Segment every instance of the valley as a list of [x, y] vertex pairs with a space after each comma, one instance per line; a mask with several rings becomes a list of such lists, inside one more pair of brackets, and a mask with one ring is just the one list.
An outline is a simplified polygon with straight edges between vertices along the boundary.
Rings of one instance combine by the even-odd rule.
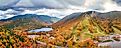
[[[120, 12], [116, 13], [115, 12], [103, 13], [99, 13], [92, 11], [87, 11], [89, 12], [79, 13], [74, 13], [65, 17], [65, 18], [59, 20], [55, 19], [51, 20], [51, 18], [46, 17], [42, 16], [42, 17], [39, 16], [35, 17], [32, 15], [25, 15], [29, 17], [22, 18], [25, 16], [21, 17], [17, 17], [21, 19], [16, 19], [16, 17], [12, 18], [7, 21], [6, 20], [2, 20], [0, 23], [1, 23], [0, 30], [0, 34], [2, 39], [0, 39], [1, 42], [0, 45], [3, 45], [0, 47], [4, 47], [6, 46], [10, 47], [14, 47], [13, 44], [15, 44], [17, 45], [14, 45], [22, 48], [23, 47], [28, 47], [35, 48], [39, 47], [44, 48], [111, 48], [116, 47], [116, 45], [112, 46], [111, 44], [117, 44], [117, 47], [121, 47], [118, 45], [120, 44], [121, 36], [121, 25], [120, 16]], [[12, 40], [12, 41], [16, 41], [15, 42], [11, 42], [8, 38], [12, 39], [18, 39], [16, 40]], [[112, 15], [111, 17], [109, 13], [113, 14]], [[32, 43], [28, 45], [27, 44], [27, 43]], [[19, 44], [16, 43], [21, 43], [22, 45]], [[19, 40], [18, 37], [18, 36], [20, 37]], [[112, 17], [115, 16], [117, 17]], [[31, 17], [33, 18], [30, 18]], [[50, 20], [47, 20], [48, 19]], [[55, 21], [57, 22], [54, 22]], [[13, 34], [15, 35], [12, 35]], [[7, 35], [9, 36], [6, 36]]]

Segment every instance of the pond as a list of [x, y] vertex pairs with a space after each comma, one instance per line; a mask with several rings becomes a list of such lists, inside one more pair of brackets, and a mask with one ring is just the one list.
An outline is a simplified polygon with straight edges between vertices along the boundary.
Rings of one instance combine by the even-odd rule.
[[30, 32], [46, 32], [54, 30], [52, 28], [44, 27], [46, 28], [42, 28], [33, 30], [27, 31]]

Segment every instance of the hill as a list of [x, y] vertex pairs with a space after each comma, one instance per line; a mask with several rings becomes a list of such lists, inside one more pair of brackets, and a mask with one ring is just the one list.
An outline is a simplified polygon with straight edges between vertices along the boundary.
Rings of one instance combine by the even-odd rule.
[[11, 18], [5, 19], [0, 20], [0, 24], [1, 22], [0, 26], [3, 26], [7, 28], [13, 29], [14, 28], [24, 30], [33, 29], [37, 28], [41, 28], [43, 26], [47, 26], [52, 24], [58, 21], [59, 19], [59, 18], [47, 16], [48, 15], [40, 15], [30, 14], [27, 14], [23, 15], [18, 15]]
[[[104, 17], [100, 16], [97, 15], [96, 12], [90, 11], [88, 12], [83, 13], [79, 13], [75, 14], [75, 12], [73, 16], [73, 13], [70, 17], [68, 16], [58, 22], [54, 24], [53, 25], [54, 30], [52, 32], [54, 33], [48, 33], [40, 35], [40, 37], [39, 37], [35, 40], [47, 43], [49, 45], [53, 46], [53, 47], [57, 46], [64, 47], [72, 48], [75, 47], [80, 48], [78, 47], [87, 48], [97, 48], [100, 46], [97, 46], [97, 43], [104, 42], [108, 42], [112, 41], [109, 39], [105, 40], [101, 40], [98, 38], [102, 37], [109, 36], [113, 34], [115, 35], [116, 34], [121, 34], [121, 23], [119, 19], [121, 18], [118, 18], [114, 19], [109, 17], [111, 16], [108, 16], [108, 15]], [[117, 17], [120, 17], [120, 15], [117, 15]], [[105, 46], [108, 47], [110, 46]]]

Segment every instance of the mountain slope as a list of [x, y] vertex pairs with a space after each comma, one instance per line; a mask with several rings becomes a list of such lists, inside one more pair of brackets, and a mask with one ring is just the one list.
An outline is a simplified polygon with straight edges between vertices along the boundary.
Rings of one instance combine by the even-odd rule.
[[1, 25], [0, 26], [4, 26], [11, 29], [15, 28], [23, 30], [25, 30], [37, 28], [42, 28], [40, 27], [50, 25], [58, 21], [60, 19], [55, 17], [50, 17], [46, 15], [42, 15], [28, 14], [24, 14], [26, 15], [21, 15], [15, 16], [11, 18], [7, 19], [4, 19], [0, 20], [1, 21]]
[[15, 21], [21, 19], [31, 19], [36, 18], [37, 20], [49, 23], [54, 23], [58, 21], [59, 19], [59, 18], [47, 16], [48, 15], [42, 15], [30, 14], [27, 14], [23, 15], [18, 15], [11, 18], [5, 19], [0, 20], [1, 21], [11, 21], [9, 20]]
[[[75, 20], [82, 19], [82, 17], [84, 14], [88, 14], [92, 16], [92, 13], [94, 17], [95, 16], [101, 18], [107, 18], [112, 20], [119, 19], [117, 20], [121, 21], [120, 17], [121, 19], [121, 12], [119, 11], [113, 11], [105, 13], [101, 13], [94, 11], [87, 11], [89, 12], [79, 13], [81, 12], [77, 13], [74, 13], [70, 15], [67, 16], [56, 23], [52, 25], [52, 26], [56, 28], [58, 26], [64, 26], [66, 24], [70, 24], [67, 22], [71, 22], [70, 21], [73, 22], [74, 21], [75, 22], [77, 21]], [[72, 20], [72, 21], [71, 21], [71, 20]]]
[[[83, 17], [82, 15], [79, 19], [79, 17], [71, 20], [69, 20], [65, 23], [68, 23], [63, 25], [65, 26], [61, 26], [61, 24], [57, 29], [56, 27], [52, 34], [49, 35], [53, 35], [49, 37], [45, 35], [40, 35], [42, 36], [38, 37], [38, 40], [41, 41], [48, 43], [48, 42], [53, 45], [58, 46], [71, 48], [75, 47], [79, 48], [80, 47], [84, 48], [82, 47], [93, 48], [95, 47], [96, 48], [95, 45], [92, 40], [94, 37], [95, 36], [99, 34], [101, 35], [99, 36], [105, 35], [105, 32], [102, 31], [96, 23], [97, 22], [93, 22], [92, 18], [93, 19], [90, 15], [84, 15], [83, 13]], [[92, 31], [88, 30], [92, 28], [90, 26], [96, 27], [95, 28], [93, 33], [93, 31], [91, 32]], [[39, 39], [46, 36], [48, 38], [44, 39]], [[50, 38], [52, 37], [55, 38], [50, 40], [52, 41], [48, 41], [49, 39]], [[103, 32], [98, 32], [101, 31]], [[92, 24], [93, 23], [95, 24]], [[88, 43], [90, 44], [87, 44]]]
[[[58, 46], [70, 48], [74, 48], [75, 47], [80, 48], [78, 47], [87, 48], [98, 48], [98, 45], [97, 47], [96, 42], [99, 43], [101, 43], [99, 42], [103, 40], [99, 40], [99, 37], [103, 37], [112, 35], [112, 34], [116, 35], [114, 34], [121, 34], [121, 24], [120, 20], [117, 20], [121, 18], [113, 19], [109, 17], [108, 16], [108, 15], [105, 17], [100, 16], [99, 18], [98, 14], [97, 16], [95, 12], [89, 11], [91, 12], [80, 13], [80, 15], [75, 17], [73, 16], [72, 15], [69, 19], [69, 15], [68, 17], [65, 17], [65, 19], [63, 19], [58, 22], [54, 24], [53, 25], [53, 29], [54, 27], [53, 33], [48, 34], [50, 35], [49, 37], [47, 33], [47, 35], [42, 35], [39, 37], [38, 37], [37, 41], [41, 41], [47, 43], [49, 43], [49, 45]], [[120, 15], [116, 16], [119, 17], [120, 17]], [[46, 39], [43, 38], [45, 37]], [[109, 40], [104, 40], [107, 41]], [[51, 37], [51, 41], [50, 39]]]
[[121, 11], [110, 11], [112, 12], [103, 13], [95, 12], [95, 14], [99, 17], [113, 19], [111, 20], [117, 19], [121, 21], [120, 17], [121, 19]]
[[[66, 30], [67, 31], [68, 30], [69, 31], [73, 29], [73, 27], [78, 26], [76, 27], [80, 27], [81, 26], [82, 28], [78, 30], [84, 30], [84, 28], [82, 26], [85, 26], [89, 32], [96, 32], [93, 30], [101, 30], [98, 32], [102, 33], [103, 31], [104, 34], [108, 34], [113, 33], [121, 34], [121, 19], [120, 21], [121, 16], [121, 12], [119, 11], [120, 12], [116, 11], [105, 13], [100, 13], [92, 11], [88, 11], [90, 12], [80, 13], [82, 15], [76, 16], [72, 19], [73, 18], [69, 18], [65, 21], [62, 20], [58, 22], [60, 22], [63, 23], [58, 26], [54, 26], [57, 27], [58, 32], [64, 32]], [[54, 23], [57, 25], [59, 24]], [[80, 26], [77, 25], [81, 24], [80, 25]]]

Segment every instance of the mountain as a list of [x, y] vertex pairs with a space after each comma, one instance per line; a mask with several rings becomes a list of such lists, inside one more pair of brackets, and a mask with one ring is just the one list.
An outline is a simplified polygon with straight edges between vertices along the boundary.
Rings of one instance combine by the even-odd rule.
[[[69, 23], [67, 22], [71, 22], [70, 21], [78, 18], [81, 14], [80, 12], [78, 13], [74, 13], [65, 17], [59, 21], [53, 24], [52, 26], [56, 28], [59, 26], [63, 26], [64, 25]], [[74, 22], [75, 22], [75, 21], [74, 20]]]
[[1, 19], [0, 21], [11, 21], [9, 20], [15, 21], [21, 19], [21, 20], [24, 19], [31, 19], [35, 18], [40, 21], [42, 21], [48, 23], [54, 23], [58, 21], [59, 19], [60, 18], [52, 17], [51, 17], [47, 15], [42, 15], [30, 14], [27, 14], [23, 15], [18, 15], [14, 17], [6, 19]]
[[[2, 20], [0, 20], [0, 22], [1, 23], [0, 26], [4, 26], [8, 28], [14, 29], [13, 28], [21, 28], [22, 30], [24, 29], [24, 30], [28, 30], [28, 29], [41, 28], [42, 26], [47, 26], [50, 25], [58, 21], [58, 20], [61, 20], [59, 18], [56, 18], [56, 17], [51, 17], [46, 15], [26, 14], [25, 15], [18, 15], [11, 18], [8, 18], [8, 19], [2, 19]], [[23, 28], [23, 29], [22, 28]]]
[[[86, 28], [91, 28], [88, 26], [92, 26], [93, 28], [96, 26], [98, 28], [100, 28], [100, 30], [103, 30], [99, 33], [103, 32], [106, 33], [110, 33], [108, 34], [113, 33], [117, 33], [118, 31], [118, 34], [121, 34], [121, 18], [120, 20], [121, 16], [121, 12], [119, 11], [114, 11], [105, 13], [101, 13], [94, 11], [87, 11], [89, 12], [79, 13], [74, 13], [68, 16], [57, 22], [52, 25], [55, 30], [53, 31], [56, 32], [72, 32], [72, 30], [76, 25], [78, 28], [78, 25], [82, 26], [86, 26]], [[80, 30], [84, 30], [82, 27]], [[90, 31], [89, 29], [89, 32], [93, 32], [95, 31]], [[97, 29], [95, 28], [95, 29], [91, 29], [93, 30]]]
[[[77, 48], [81, 47], [82, 48], [98, 48], [98, 46], [96, 46], [96, 42], [98, 43], [102, 42], [100, 43], [106, 42], [110, 42], [109, 40], [111, 39], [103, 40], [98, 39], [101, 37], [105, 37], [104, 38], [113, 34], [113, 35], [117, 34], [121, 34], [121, 21], [119, 20], [120, 18], [119, 11], [118, 15], [116, 15], [118, 17], [112, 18], [113, 17], [114, 17], [117, 12], [111, 12], [112, 16], [109, 16], [110, 12], [106, 13], [102, 13], [91, 11], [88, 12], [80, 13], [75, 13], [68, 16], [52, 25], [52, 27], [55, 29], [52, 31], [53, 32], [49, 34], [50, 36], [44, 34], [39, 37], [38, 36], [38, 41], [39, 41], [51, 44], [52, 45], [70, 48], [76, 47]], [[43, 37], [46, 37], [46, 39], [41, 38]], [[52, 38], [51, 40], [49, 39]], [[108, 15], [105, 15], [106, 14]], [[103, 16], [104, 15], [106, 16]]]
[[83, 35], [82, 31], [83, 32], [91, 34], [98, 34], [99, 36], [103, 35], [116, 34], [121, 34], [121, 22], [120, 17], [121, 19], [121, 12], [119, 11], [114, 11], [105, 13], [101, 13], [93, 11], [87, 11], [89, 12], [79, 13], [75, 13], [68, 16], [59, 21], [52, 25], [55, 30], [52, 32], [59, 32], [61, 34], [62, 32], [62, 34], [67, 32], [68, 34], [67, 35], [72, 33], [74, 30], [75, 33], [74, 34], [82, 33]]
[[121, 11], [110, 11], [112, 12], [103, 13], [95, 12], [95, 14], [99, 17], [103, 18], [107, 18], [112, 19], [112, 20], [117, 19], [121, 21], [120, 17], [121, 19]]
[[[102, 18], [108, 18], [112, 20], [119, 19], [117, 20], [121, 21], [120, 17], [121, 19], [121, 11], [113, 11], [105, 13], [102, 13], [94, 11], [87, 11], [89, 12], [80, 13], [82, 12], [74, 13], [65, 17], [59, 21], [53, 24], [52, 26], [57, 27], [58, 26], [64, 26], [66, 24], [70, 24], [67, 22], [76, 22], [77, 20], [81, 20], [83, 18], [84, 14], [87, 14], [91, 16], [93, 13], [93, 17], [94, 16]], [[60, 25], [60, 24], [61, 24], [62, 25]]]

